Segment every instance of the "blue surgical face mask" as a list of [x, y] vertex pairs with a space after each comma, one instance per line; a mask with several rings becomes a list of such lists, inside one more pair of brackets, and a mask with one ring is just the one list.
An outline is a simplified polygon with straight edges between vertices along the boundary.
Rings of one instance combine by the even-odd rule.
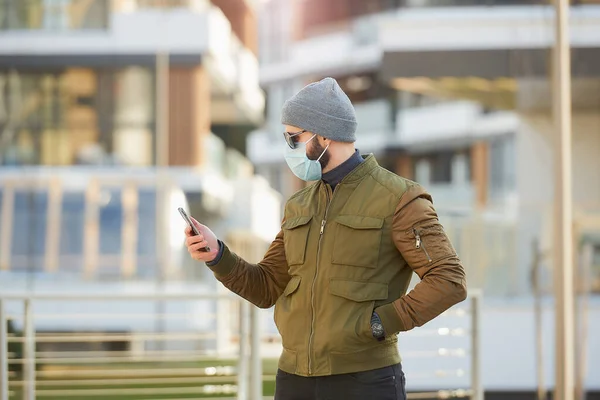
[[310, 139], [302, 143], [297, 143], [297, 146], [294, 150], [287, 147], [285, 157], [286, 162], [293, 173], [299, 178], [305, 181], [315, 181], [321, 179], [322, 175], [322, 169], [319, 161], [328, 149], [329, 143], [327, 146], [318, 158], [317, 160], [313, 160], [309, 159], [306, 153], [306, 147], [308, 142], [313, 139], [316, 135], [313, 135]]

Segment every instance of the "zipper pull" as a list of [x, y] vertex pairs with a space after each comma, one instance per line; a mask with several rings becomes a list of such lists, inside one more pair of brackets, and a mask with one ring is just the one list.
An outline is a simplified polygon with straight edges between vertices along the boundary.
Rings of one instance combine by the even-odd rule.
[[323, 234], [325, 225], [326, 224], [326, 220], [324, 218], [321, 223], [320, 234], [321, 235]]
[[415, 247], [418, 249], [422, 248], [421, 247], [421, 237], [419, 231], [415, 229], [413, 229], [415, 236]]

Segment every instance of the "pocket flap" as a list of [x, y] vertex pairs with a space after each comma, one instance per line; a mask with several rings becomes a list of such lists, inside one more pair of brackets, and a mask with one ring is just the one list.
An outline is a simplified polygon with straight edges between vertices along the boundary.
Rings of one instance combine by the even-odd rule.
[[384, 283], [362, 282], [338, 279], [332, 279], [329, 285], [330, 293], [334, 295], [358, 302], [377, 300], [385, 300], [388, 296], [388, 285]]
[[312, 218], [312, 216], [298, 216], [300, 217], [295, 217], [287, 220], [283, 222], [282, 228], [285, 229], [293, 229], [307, 224]]
[[285, 289], [283, 293], [284, 296], [288, 296], [296, 291], [299, 286], [301, 279], [301, 277], [296, 275], [297, 276], [292, 276]]
[[384, 219], [382, 218], [369, 217], [365, 216], [344, 215], [340, 215], [335, 218], [336, 222], [342, 225], [355, 229], [380, 229], [383, 227]]

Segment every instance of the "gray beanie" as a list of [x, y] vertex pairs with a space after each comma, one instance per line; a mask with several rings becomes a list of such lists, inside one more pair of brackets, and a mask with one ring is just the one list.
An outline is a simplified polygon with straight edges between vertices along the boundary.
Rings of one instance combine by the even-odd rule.
[[331, 140], [343, 142], [355, 142], [357, 124], [354, 107], [335, 79], [329, 77], [306, 86], [285, 102], [282, 111], [281, 124], [290, 125], [315, 133]]

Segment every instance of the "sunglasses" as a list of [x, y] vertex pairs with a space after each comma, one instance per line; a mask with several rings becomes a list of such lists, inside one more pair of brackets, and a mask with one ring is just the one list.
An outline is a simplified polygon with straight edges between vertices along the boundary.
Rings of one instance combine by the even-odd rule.
[[305, 130], [300, 130], [302, 131], [294, 132], [283, 132], [284, 137], [286, 142], [291, 149], [295, 149], [298, 147], [298, 143], [296, 139], [293, 139], [296, 137], [300, 135], [305, 132], [307, 131]]

